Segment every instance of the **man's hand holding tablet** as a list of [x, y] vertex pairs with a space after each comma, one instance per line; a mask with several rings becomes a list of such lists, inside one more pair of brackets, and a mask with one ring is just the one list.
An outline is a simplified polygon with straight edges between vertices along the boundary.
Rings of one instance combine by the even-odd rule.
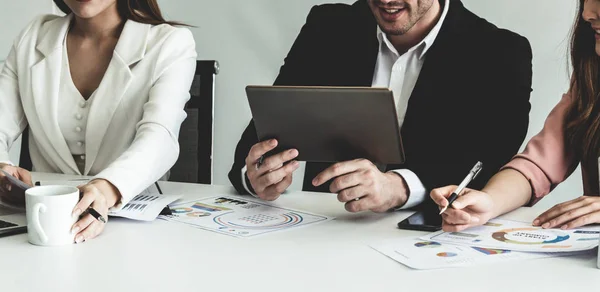
[[293, 172], [299, 168], [299, 162], [294, 160], [299, 154], [296, 149], [286, 150], [280, 153], [275, 154], [263, 159], [266, 154], [277, 147], [279, 141], [272, 139], [255, 144], [251, 149], [246, 159], [247, 175], [250, 182], [257, 196], [264, 200], [271, 201], [275, 200], [291, 185]]

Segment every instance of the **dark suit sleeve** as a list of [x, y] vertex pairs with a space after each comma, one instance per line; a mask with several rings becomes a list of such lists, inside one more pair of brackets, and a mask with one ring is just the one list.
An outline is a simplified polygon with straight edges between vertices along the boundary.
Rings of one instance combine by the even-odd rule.
[[[528, 129], [530, 105], [529, 101], [532, 82], [532, 52], [529, 42], [524, 38], [511, 33], [503, 33], [495, 37], [499, 44], [495, 50], [489, 50], [485, 61], [479, 61], [481, 65], [477, 74], [482, 74], [482, 84], [478, 87], [480, 91], [470, 98], [472, 107], [468, 110], [468, 116], [454, 132], [456, 139], [432, 142], [437, 144], [437, 151], [430, 153], [429, 157], [408, 166], [420, 179], [428, 191], [442, 186], [459, 184], [478, 160], [484, 163], [484, 169], [468, 187], [478, 189], [482, 189], [490, 178], [517, 153], [525, 138]], [[433, 204], [427, 193], [426, 205]]]
[[[323, 35], [320, 29], [321, 17], [322, 12], [319, 6], [316, 6], [311, 9], [306, 21], [287, 56], [276, 80], [274, 85], [287, 85], [291, 86], [310, 85], [315, 85], [314, 64], [319, 61], [317, 59], [319, 47], [323, 44], [321, 35]], [[236, 147], [234, 162], [228, 176], [231, 183], [240, 194], [248, 194], [243, 185], [241, 171], [245, 164], [245, 160], [252, 146], [258, 142], [257, 133], [253, 121], [250, 121], [241, 138]], [[248, 180], [246, 185], [251, 188]]]

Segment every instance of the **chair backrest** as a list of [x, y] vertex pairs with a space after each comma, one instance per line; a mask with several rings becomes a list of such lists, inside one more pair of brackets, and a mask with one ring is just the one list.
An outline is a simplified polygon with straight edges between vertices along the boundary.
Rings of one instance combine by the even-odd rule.
[[19, 167], [32, 171], [32, 163], [29, 150], [29, 127], [26, 127], [22, 134], [21, 146], [19, 162]]
[[219, 71], [219, 66], [217, 61], [197, 61], [196, 73], [191, 88], [191, 97], [186, 106], [186, 111], [188, 116], [182, 125], [179, 136], [180, 150], [180, 154], [176, 163], [170, 172], [169, 179], [171, 181], [210, 184], [212, 183], [212, 176], [213, 164], [212, 160], [213, 146], [214, 112], [214, 102], [215, 78]]
[[[189, 101], [186, 105], [186, 111], [188, 115], [181, 127], [179, 138], [180, 146], [180, 156], [170, 172], [169, 179], [171, 181], [210, 184], [212, 183], [212, 176], [213, 164], [212, 160], [213, 146], [214, 110], [214, 99], [215, 77], [219, 71], [219, 66], [217, 61], [209, 60], [197, 61], [197, 65], [194, 79], [190, 91], [191, 97]], [[32, 171], [32, 164], [29, 151], [29, 131], [28, 127], [23, 131], [19, 166]]]

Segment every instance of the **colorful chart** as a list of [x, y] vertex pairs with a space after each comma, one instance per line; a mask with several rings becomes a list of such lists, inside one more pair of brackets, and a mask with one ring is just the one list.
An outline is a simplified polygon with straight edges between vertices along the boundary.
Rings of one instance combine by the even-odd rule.
[[458, 255], [458, 254], [450, 252], [444, 252], [436, 254], [436, 256], [441, 257], [447, 258], [448, 257], [454, 257]]
[[264, 234], [301, 226], [306, 226], [331, 220], [331, 217], [323, 216], [284, 208], [253, 200], [248, 200], [241, 196], [221, 196], [193, 199], [168, 206], [174, 211], [172, 215], [161, 215], [159, 218], [174, 222], [182, 223], [191, 226], [231, 236], [248, 238]]
[[592, 238], [581, 238], [576, 241], [595, 241], [600, 240], [596, 237]]
[[229, 209], [224, 207], [214, 206], [202, 203], [195, 203], [192, 207], [192, 208], [201, 210], [209, 212], [214, 212], [227, 211], [231, 209]]
[[503, 254], [510, 253], [510, 250], [495, 249], [481, 248], [475, 247], [471, 247], [475, 250], [484, 254], [489, 255]]
[[502, 224], [490, 222], [488, 222], [484, 224], [484, 226], [493, 227], [501, 227], [502, 225]]
[[[455, 245], [442, 243], [438, 249], [420, 248], [414, 247], [431, 241], [419, 238], [402, 237], [392, 240], [384, 241], [378, 244], [369, 245], [374, 249], [392, 259], [410, 267], [416, 269], [437, 269], [478, 265], [492, 265], [504, 262], [553, 257], [554, 256], [568, 255], [571, 253], [547, 253], [539, 252], [525, 253], [513, 251], [502, 251], [504, 250], [471, 248], [463, 245]], [[503, 291], [509, 292], [511, 280], [506, 277], [502, 278], [500, 274], [495, 277], [490, 277], [490, 283], [495, 284], [494, 279], [503, 279], [505, 284]], [[487, 290], [485, 285], [471, 290], [485, 292]], [[458, 287], [455, 291], [462, 291]], [[490, 237], [489, 241], [494, 241]], [[428, 290], [424, 288], [420, 290]]]
[[515, 244], [532, 245], [553, 244], [568, 240], [571, 237], [567, 234], [556, 230], [549, 230], [525, 227], [527, 228], [517, 228], [501, 230], [493, 233], [492, 238], [499, 241]]
[[436, 242], [418, 242], [414, 244], [415, 247], [424, 248], [436, 248], [441, 246], [441, 244]]
[[462, 232], [452, 232], [451, 235], [456, 236], [462, 237], [465, 238], [476, 238], [480, 235], [466, 233]]
[[[546, 229], [532, 226], [531, 222], [525, 222], [500, 219], [492, 219], [491, 224], [470, 228], [460, 232], [448, 232], [440, 231], [424, 236], [420, 237], [420, 241], [432, 241], [441, 243], [443, 248], [447, 247], [446, 244], [451, 245], [468, 246], [471, 253], [477, 253], [485, 257], [487, 250], [474, 250], [470, 248], [473, 247], [500, 250], [509, 250], [513, 252], [571, 252], [582, 251], [592, 249], [598, 246], [600, 236], [598, 236], [599, 226], [584, 227], [576, 230], [566, 230], [550, 228]], [[461, 259], [465, 254], [459, 253]], [[454, 251], [449, 249], [443, 249], [446, 251]], [[498, 256], [501, 258], [505, 256]]]
[[213, 218], [214, 222], [222, 226], [243, 229], [277, 229], [291, 227], [299, 224], [304, 220], [301, 214], [290, 212], [289, 213], [272, 215], [264, 214], [259, 214], [238, 218], [228, 218], [236, 215], [233, 213], [229, 213], [220, 215]]
[[212, 214], [208, 212], [192, 212], [185, 214], [190, 217], [194, 217], [194, 218], [210, 216]]
[[175, 214], [180, 214], [192, 212], [194, 210], [191, 208], [183, 207], [181, 208], [175, 208], [171, 209], [171, 212]]

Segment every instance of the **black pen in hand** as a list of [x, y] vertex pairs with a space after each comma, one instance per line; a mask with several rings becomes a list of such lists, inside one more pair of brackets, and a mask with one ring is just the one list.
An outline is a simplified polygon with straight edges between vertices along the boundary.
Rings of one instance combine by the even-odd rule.
[[93, 216], [96, 220], [103, 222], [101, 223], [106, 223], [106, 221], [105, 219], [101, 214], [91, 207], [89, 208], [88, 209], [88, 213]]
[[440, 211], [440, 215], [446, 211], [458, 197], [460, 194], [473, 179], [479, 174], [482, 169], [483, 165], [482, 162], [477, 162], [477, 163], [461, 183], [451, 195], [448, 199], [448, 204]]

